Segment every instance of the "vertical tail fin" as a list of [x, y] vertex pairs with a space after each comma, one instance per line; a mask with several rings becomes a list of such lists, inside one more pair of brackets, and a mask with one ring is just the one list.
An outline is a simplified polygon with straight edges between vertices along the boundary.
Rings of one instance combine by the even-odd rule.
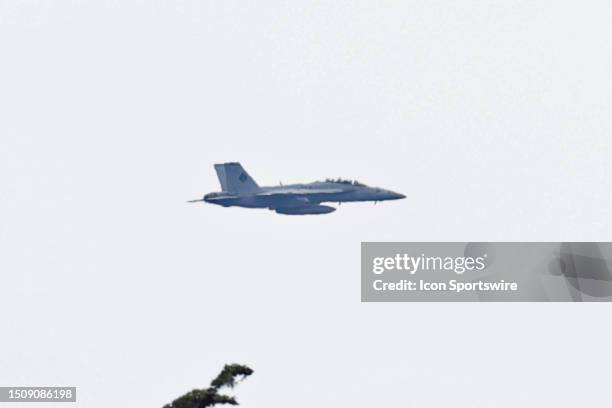
[[218, 178], [222, 188], [222, 191], [234, 194], [247, 194], [254, 193], [260, 190], [258, 185], [238, 162], [231, 163], [215, 164], [214, 167], [217, 173]]

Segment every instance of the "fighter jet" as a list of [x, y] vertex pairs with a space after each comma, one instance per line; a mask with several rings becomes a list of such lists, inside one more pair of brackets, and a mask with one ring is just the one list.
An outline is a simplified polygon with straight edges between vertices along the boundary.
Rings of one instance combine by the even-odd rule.
[[233, 206], [251, 208], [266, 208], [281, 214], [291, 215], [324, 214], [333, 212], [337, 208], [320, 204], [324, 202], [344, 202], [371, 201], [375, 202], [402, 199], [406, 197], [402, 194], [376, 187], [370, 187], [359, 182], [339, 179], [334, 180], [330, 179], [304, 184], [281, 185], [270, 187], [260, 187], [244, 169], [240, 163], [233, 162], [214, 165], [221, 186], [222, 192], [207, 193], [202, 199], [192, 200], [188, 202], [205, 202], [226, 207]]

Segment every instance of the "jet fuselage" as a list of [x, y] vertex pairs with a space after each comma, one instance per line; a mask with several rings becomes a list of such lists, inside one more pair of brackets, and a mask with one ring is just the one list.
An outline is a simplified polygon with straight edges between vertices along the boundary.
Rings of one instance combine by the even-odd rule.
[[[302, 202], [306, 204], [314, 203], [337, 202], [382, 201], [393, 200], [405, 198], [404, 195], [380, 188], [350, 184], [346, 182], [315, 182], [307, 184], [297, 184], [269, 187], [261, 187], [261, 191], [257, 194], [247, 195], [230, 194], [226, 192], [215, 192], [204, 195], [204, 201], [226, 207], [231, 206], [238, 206], [252, 208], [272, 208], [298, 204]], [[295, 191], [292, 195], [291, 189]]]

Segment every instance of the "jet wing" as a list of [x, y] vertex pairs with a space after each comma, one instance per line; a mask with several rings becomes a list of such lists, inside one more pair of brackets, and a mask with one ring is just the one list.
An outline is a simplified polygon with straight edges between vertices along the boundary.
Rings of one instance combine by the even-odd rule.
[[319, 194], [340, 193], [344, 191], [341, 189], [316, 189], [294, 188], [289, 188], [285, 189], [278, 189], [256, 193], [256, 196], [260, 196], [273, 197], [277, 196], [284, 197], [293, 195], [300, 196], [306, 196], [314, 194]]

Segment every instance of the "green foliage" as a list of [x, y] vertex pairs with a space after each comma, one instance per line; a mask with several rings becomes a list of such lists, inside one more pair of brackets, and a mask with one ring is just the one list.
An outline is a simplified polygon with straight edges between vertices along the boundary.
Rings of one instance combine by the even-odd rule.
[[225, 365], [222, 371], [211, 383], [211, 387], [218, 389], [225, 386], [232, 388], [236, 385], [236, 378], [240, 381], [253, 373], [252, 369], [244, 365], [234, 364], [229, 365]]
[[219, 389], [225, 387], [233, 388], [239, 380], [240, 381], [253, 373], [252, 369], [244, 365], [234, 364], [230, 365], [225, 365], [220, 374], [211, 382], [211, 387], [204, 389], [195, 389], [188, 393], [178, 398], [171, 403], [164, 406], [163, 408], [204, 408], [213, 406], [217, 404], [239, 405], [233, 396], [222, 395], [218, 393]]

